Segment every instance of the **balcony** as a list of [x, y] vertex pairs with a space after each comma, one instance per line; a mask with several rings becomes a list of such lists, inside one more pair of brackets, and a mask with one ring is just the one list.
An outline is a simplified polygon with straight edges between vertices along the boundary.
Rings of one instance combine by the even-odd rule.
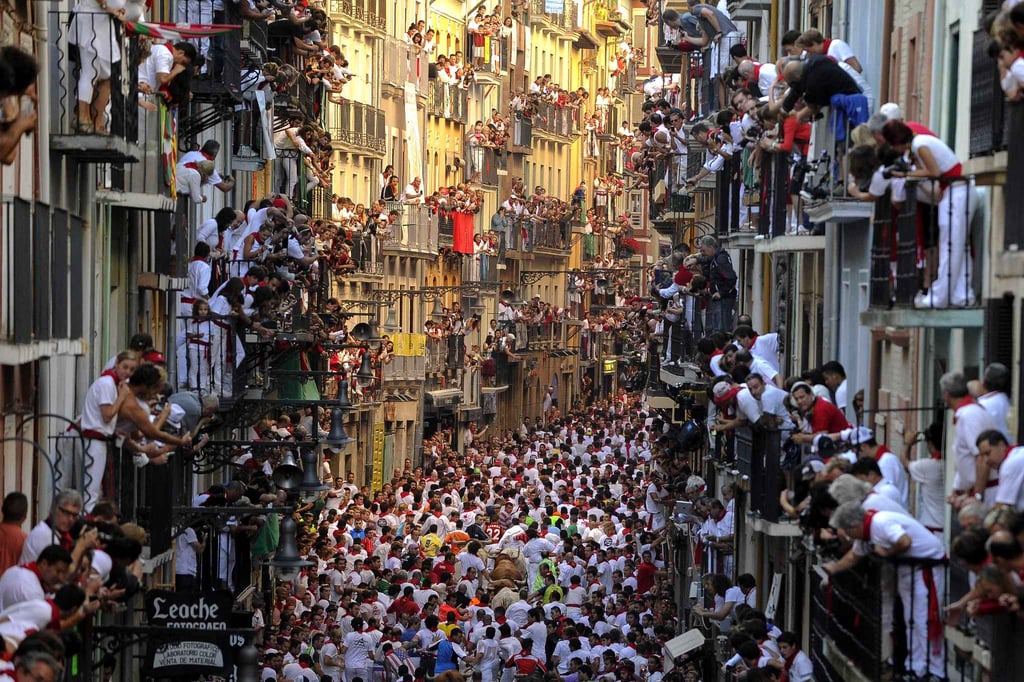
[[381, 47], [383, 59], [383, 84], [395, 89], [394, 96], [402, 97], [406, 83], [411, 84], [418, 94], [426, 94], [428, 90], [429, 59], [413, 46], [394, 38], [389, 37], [385, 39]]
[[360, 33], [363, 28], [375, 34], [383, 34], [387, 28], [385, 0], [329, 0], [327, 8], [330, 18], [337, 22], [344, 22], [346, 26], [350, 26]]
[[248, 68], [258, 68], [269, 59], [268, 45], [269, 39], [267, 22], [263, 21], [246, 20], [242, 24], [242, 30], [240, 42], [240, 49], [243, 67], [243, 72]]
[[632, 27], [628, 17], [621, 9], [617, 0], [597, 0], [594, 10], [595, 16], [595, 29], [599, 35], [610, 37], [621, 37], [631, 32]]
[[332, 127], [330, 131], [336, 150], [381, 157], [386, 153], [386, 136], [385, 115], [383, 111], [377, 108], [357, 102], [347, 100], [341, 104], [332, 106], [331, 120], [337, 123], [337, 127]]
[[499, 279], [499, 271], [498, 267], [499, 259], [497, 255], [479, 254], [465, 254], [462, 260], [462, 283], [497, 283]]
[[803, 198], [804, 209], [811, 221], [816, 224], [833, 223], [861, 223], [869, 219], [872, 213], [872, 203], [858, 200], [849, 194], [847, 185], [850, 178], [847, 161], [849, 149], [853, 146], [850, 138], [851, 127], [847, 120], [837, 135], [836, 112], [830, 108], [828, 112], [829, 120], [822, 119], [813, 124], [812, 135], [813, 142], [804, 171], [805, 180], [800, 188], [796, 188]]
[[438, 216], [438, 244], [439, 248], [445, 248], [449, 249], [453, 247], [454, 239], [454, 222], [450, 213], [446, 212], [441, 212]]
[[534, 226], [534, 252], [550, 252], [551, 255], [568, 256], [572, 233], [570, 220], [559, 222], [552, 222], [548, 221], [536, 222]]
[[507, 155], [491, 147], [467, 145], [465, 153], [467, 161], [465, 178], [466, 182], [477, 183], [492, 187], [497, 187], [501, 175], [507, 174]]
[[559, 13], [549, 13], [545, 11], [546, 4], [544, 0], [532, 0], [530, 14], [530, 24], [551, 31], [573, 31], [577, 22], [577, 3], [569, 0], [563, 0], [563, 11]]
[[729, 4], [730, 15], [734, 21], [752, 21], [759, 22], [766, 18], [771, 10], [772, 4], [771, 0], [736, 0]]
[[632, 60], [627, 63], [626, 70], [616, 74], [615, 79], [615, 91], [620, 99], [625, 99], [630, 95], [636, 93], [637, 81], [637, 62]]
[[402, 209], [399, 221], [391, 226], [391, 234], [384, 237], [383, 246], [385, 252], [396, 252], [400, 254], [430, 256], [436, 255], [439, 247], [438, 220], [438, 215], [425, 205], [400, 205]]
[[[1014, 253], [1024, 250], [1024, 222], [1020, 218], [1024, 213], [1024, 139], [1018, 134], [1009, 137], [1007, 145], [1007, 156], [1004, 198], [1005, 203], [1004, 224], [1004, 237], [1003, 250]], [[1024, 130], [1024, 103], [1008, 103], [1008, 120], [1012, 130]]]
[[755, 516], [769, 523], [778, 523], [781, 511], [779, 503], [780, 489], [779, 484], [781, 445], [779, 432], [759, 428], [743, 427], [735, 431], [736, 466], [743, 481], [748, 482], [750, 487], [749, 491], [748, 510]]
[[[860, 315], [861, 324], [867, 326], [920, 327], [982, 327], [984, 318], [979, 289], [984, 277], [982, 249], [973, 249], [972, 245], [985, 243], [983, 239], [972, 235], [972, 216], [967, 201], [960, 201], [970, 190], [971, 176], [954, 180], [944, 191], [954, 197], [951, 207], [941, 204], [938, 209], [917, 200], [916, 193], [908, 182], [907, 198], [898, 214], [886, 196], [877, 203], [872, 227], [871, 274], [869, 309]], [[940, 221], [960, 226], [947, 238], [937, 236], [948, 231], [940, 226]], [[931, 191], [932, 181], [917, 183], [925, 191]], [[921, 300], [915, 300], [924, 289], [931, 291]]]
[[354, 268], [348, 269], [343, 272], [336, 270], [339, 283], [346, 281], [361, 281], [378, 282], [382, 280], [384, 275], [384, 267], [381, 241], [374, 235], [364, 232], [352, 237], [351, 251], [350, 255]]
[[[159, 113], [137, 107], [135, 123], [139, 164], [121, 160], [112, 160], [98, 167], [97, 173], [98, 183], [96, 198], [99, 202], [121, 207], [153, 211], [175, 211], [176, 201], [171, 195], [164, 168], [163, 155], [166, 129], [162, 126]], [[192, 256], [187, 253], [185, 261]]]
[[535, 222], [529, 218], [521, 218], [513, 216], [508, 218], [509, 230], [505, 247], [505, 256], [510, 258], [533, 259], [533, 251], [535, 247]]
[[[503, 72], [507, 71], [510, 65], [510, 38], [504, 38], [500, 36], [484, 35], [484, 41], [482, 61], [474, 70], [479, 79], [487, 80], [498, 76]], [[473, 34], [467, 30], [465, 46], [473, 46]]]
[[14, 197], [0, 204], [0, 252], [3, 258], [3, 284], [0, 299], [0, 361], [6, 365], [21, 364], [55, 352], [80, 354], [83, 350], [83, 308], [84, 260], [89, 255], [83, 244], [85, 229], [83, 219], [64, 210]]
[[990, 156], [1004, 150], [1011, 137], [1008, 127], [1007, 104], [1001, 87], [998, 66], [988, 54], [988, 48], [992, 41], [990, 33], [982, 28], [973, 33], [972, 52], [972, 66], [970, 104], [970, 128], [969, 157]]
[[566, 107], [560, 107], [550, 102], [541, 102], [538, 106], [537, 111], [531, 119], [533, 133], [541, 132], [560, 142], [569, 142], [580, 134], [580, 124], [578, 116], [578, 110]]
[[442, 82], [438, 78], [430, 81], [427, 104], [427, 113], [436, 117], [465, 125], [468, 117], [468, 90]]
[[884, 680], [882, 668], [884, 662], [882, 639], [888, 635], [883, 630], [881, 584], [884, 562], [870, 555], [853, 569], [832, 577], [827, 588], [822, 587], [823, 571], [812, 571], [807, 579], [811, 588], [810, 619], [810, 648], [808, 653], [814, 663], [815, 679], [830, 680]]
[[[87, 55], [69, 42], [69, 36], [76, 22], [87, 28], [94, 15], [97, 26], [111, 19], [107, 12], [75, 12], [49, 11], [47, 15], [49, 61], [51, 65], [50, 82], [56, 85], [48, 90], [50, 95], [51, 129], [50, 150], [83, 163], [137, 163], [142, 155], [138, 145], [138, 85], [134, 78], [128, 83], [121, 83], [121, 61], [128, 61], [128, 67], [123, 73], [137, 74], [141, 58], [141, 47], [138, 38], [121, 39], [110, 35], [99, 36], [82, 28], [82, 38], [91, 40], [93, 52], [97, 49], [114, 55], [118, 60], [111, 69], [109, 106], [97, 121], [88, 120], [88, 113], [80, 121], [78, 84], [82, 66], [77, 55]], [[92, 68], [104, 68], [94, 56]]]
[[517, 114], [513, 121], [512, 135], [511, 139], [510, 150], [513, 153], [532, 154], [532, 119]]

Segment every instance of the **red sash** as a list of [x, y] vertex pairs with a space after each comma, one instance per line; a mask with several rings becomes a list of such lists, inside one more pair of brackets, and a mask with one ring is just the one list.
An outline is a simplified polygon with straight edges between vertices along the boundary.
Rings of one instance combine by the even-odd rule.
[[936, 646], [941, 646], [943, 631], [943, 622], [939, 607], [938, 596], [933, 571], [931, 566], [926, 566], [921, 569], [922, 579], [928, 591], [928, 638]]
[[863, 540], [866, 542], [870, 542], [870, 531], [873, 518], [877, 512], [877, 510], [870, 510], [866, 512], [862, 527]]

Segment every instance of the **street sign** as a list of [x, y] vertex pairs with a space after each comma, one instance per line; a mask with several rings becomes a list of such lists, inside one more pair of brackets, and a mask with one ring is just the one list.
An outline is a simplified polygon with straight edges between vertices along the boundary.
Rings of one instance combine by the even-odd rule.
[[145, 664], [146, 673], [155, 677], [196, 677], [202, 675], [230, 675], [234, 667], [236, 654], [246, 643], [245, 635], [231, 629], [232, 595], [226, 591], [194, 592], [177, 592], [162, 590], [151, 590], [146, 594], [145, 603], [146, 618], [152, 633], [148, 643]]

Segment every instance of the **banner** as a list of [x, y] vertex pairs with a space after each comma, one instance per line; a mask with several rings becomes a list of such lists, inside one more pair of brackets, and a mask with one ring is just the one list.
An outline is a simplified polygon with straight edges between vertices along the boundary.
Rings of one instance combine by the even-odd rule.
[[564, 0], [545, 0], [545, 14], [563, 14], [565, 10], [565, 4]]

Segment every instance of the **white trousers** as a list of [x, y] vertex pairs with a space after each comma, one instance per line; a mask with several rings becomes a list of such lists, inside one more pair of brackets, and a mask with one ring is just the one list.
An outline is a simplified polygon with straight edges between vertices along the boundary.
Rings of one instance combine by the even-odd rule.
[[[177, 6], [177, 18], [179, 22], [193, 24], [213, 24], [213, 3], [209, 0], [179, 0]], [[195, 44], [200, 54], [204, 57], [209, 57], [210, 38], [201, 38], [189, 41]], [[205, 64], [203, 70], [207, 70], [210, 64]]]
[[86, 512], [91, 512], [94, 505], [102, 495], [102, 484], [107, 462], [108, 450], [109, 445], [107, 441], [92, 439], [86, 439], [86, 456], [83, 463], [84, 475], [84, 484], [83, 507]]
[[959, 182], [946, 189], [938, 206], [938, 263], [936, 280], [932, 282], [923, 306], [937, 308], [973, 305], [974, 296], [970, 286], [970, 255], [968, 237], [970, 218], [969, 212], [971, 188], [967, 182]]
[[[924, 569], [900, 565], [897, 570], [897, 587], [904, 609], [904, 618], [907, 624], [908, 657], [906, 663], [906, 669], [920, 676], [932, 674], [945, 679], [944, 640], [941, 636], [930, 642], [928, 637], [929, 619], [929, 592], [923, 575]], [[931, 569], [940, 613], [942, 613], [945, 582], [945, 567], [937, 566]]]

